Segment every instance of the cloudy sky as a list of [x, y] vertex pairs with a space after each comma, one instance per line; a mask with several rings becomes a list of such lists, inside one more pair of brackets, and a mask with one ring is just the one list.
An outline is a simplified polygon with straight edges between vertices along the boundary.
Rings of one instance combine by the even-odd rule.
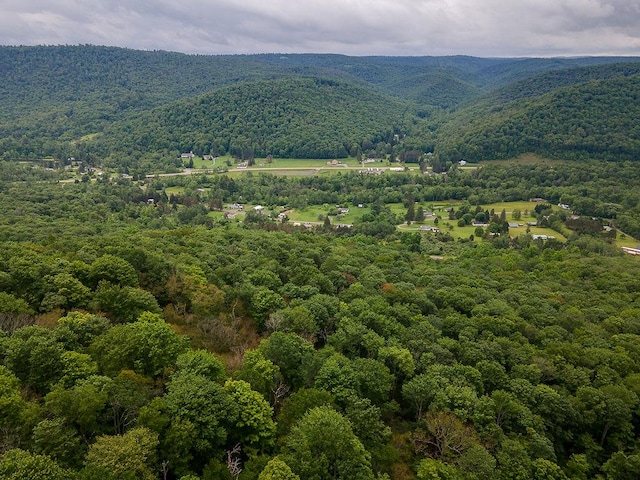
[[81, 44], [110, 45], [141, 49], [174, 51], [205, 54], [254, 53], [339, 53], [351, 55], [440, 55], [463, 54], [479, 56], [502, 56], [640, 55], [640, 0], [0, 0], [0, 45], [34, 45]]

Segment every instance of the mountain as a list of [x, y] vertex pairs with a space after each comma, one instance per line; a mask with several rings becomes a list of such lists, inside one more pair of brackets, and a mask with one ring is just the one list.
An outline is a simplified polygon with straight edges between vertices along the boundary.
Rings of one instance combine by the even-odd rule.
[[640, 63], [621, 63], [602, 66], [559, 70], [523, 80], [498, 90], [453, 114], [439, 130], [436, 148], [441, 158], [446, 161], [464, 160], [474, 162], [485, 159], [505, 159], [529, 152], [556, 158], [575, 159], [594, 158], [608, 160], [632, 160], [640, 158], [640, 130], [635, 119], [640, 117], [640, 104], [637, 99], [640, 88]]
[[[249, 150], [261, 155], [334, 157], [377, 148], [401, 150], [435, 150], [445, 160], [503, 158], [526, 149], [545, 155], [577, 158], [592, 154], [599, 158], [635, 158], [633, 129], [627, 127], [635, 111], [625, 103], [633, 101], [633, 85], [627, 85], [640, 63], [638, 58], [601, 57], [538, 59], [503, 59], [460, 56], [442, 57], [353, 57], [324, 54], [277, 54], [218, 56], [190, 55], [160, 51], [143, 51], [85, 45], [48, 47], [0, 47], [0, 159], [13, 160], [51, 156], [62, 159], [73, 156], [92, 162], [158, 162], [160, 170], [176, 151], [194, 148], [198, 153]], [[595, 81], [594, 91], [573, 90]], [[623, 96], [616, 94], [616, 78], [622, 82]], [[573, 124], [579, 117], [588, 129]], [[571, 111], [568, 118], [560, 112]]]
[[220, 154], [229, 152], [240, 158], [271, 155], [292, 158], [338, 158], [356, 154], [361, 145], [390, 144], [394, 142], [394, 136], [408, 129], [404, 123], [414, 117], [408, 104], [347, 82], [313, 77], [292, 77], [275, 80], [243, 83], [214, 90], [206, 94], [158, 107], [128, 120], [116, 123], [86, 143], [89, 150], [98, 149], [104, 157], [119, 157], [123, 156], [143, 157], [150, 152], [167, 152], [172, 159], [182, 151], [192, 151], [202, 154]]

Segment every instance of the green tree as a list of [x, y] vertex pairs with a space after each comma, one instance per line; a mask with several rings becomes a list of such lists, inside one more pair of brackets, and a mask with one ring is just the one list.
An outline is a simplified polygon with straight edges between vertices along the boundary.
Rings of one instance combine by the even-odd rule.
[[447, 465], [441, 461], [436, 459], [426, 458], [419, 463], [417, 471], [417, 476], [418, 480], [463, 480], [464, 477], [460, 471], [454, 467]]
[[230, 398], [223, 386], [202, 376], [186, 372], [174, 374], [167, 385], [167, 393], [161, 398], [157, 398], [141, 410], [139, 423], [158, 433], [160, 440], [161, 461], [167, 461], [171, 471], [178, 475], [186, 474], [189, 470], [200, 471], [208, 461], [221, 455], [228, 436], [228, 428], [233, 417], [233, 412]]
[[328, 392], [324, 390], [302, 388], [295, 392], [283, 402], [277, 417], [277, 422], [278, 434], [283, 435], [288, 434], [290, 430], [307, 412], [316, 407], [325, 406], [334, 406], [334, 397]]
[[151, 401], [154, 396], [154, 385], [152, 379], [140, 375], [130, 370], [122, 370], [114, 379], [107, 390], [108, 396], [108, 404], [111, 410], [111, 414], [113, 419], [114, 433], [118, 434], [122, 434], [137, 422], [140, 409]]
[[107, 254], [95, 260], [90, 266], [89, 273], [89, 277], [92, 281], [92, 285], [97, 286], [102, 280], [118, 286], [138, 287], [138, 278], [136, 270], [130, 263], [118, 256]]
[[269, 360], [265, 358], [261, 351], [257, 350], [248, 350], [243, 357], [243, 362], [241, 367], [236, 374], [236, 378], [248, 382], [252, 389], [262, 394], [265, 399], [269, 400], [272, 405], [276, 402], [275, 394], [281, 378], [279, 367]]
[[299, 476], [292, 472], [291, 468], [281, 459], [278, 456], [270, 460], [258, 477], [258, 480], [300, 480]]
[[20, 383], [17, 377], [4, 366], [0, 364], [0, 424], [2, 427], [0, 430], [0, 442], [7, 448], [19, 447], [24, 444], [30, 434], [29, 431], [38, 420], [40, 412], [36, 405], [29, 402], [23, 397], [20, 391]]
[[41, 309], [45, 311], [50, 311], [56, 308], [60, 308], [67, 311], [73, 308], [85, 308], [90, 298], [90, 290], [77, 279], [68, 273], [60, 273], [56, 275], [45, 277], [45, 281], [47, 285], [47, 290], [41, 303]]
[[315, 358], [315, 353], [313, 344], [294, 334], [279, 332], [274, 332], [266, 339], [261, 342], [258, 348], [265, 358], [269, 360], [279, 367], [283, 380], [292, 387], [298, 388], [306, 384], [312, 368], [314, 368]]
[[267, 288], [261, 287], [256, 290], [251, 299], [251, 306], [253, 314], [259, 321], [263, 322], [266, 317], [271, 313], [285, 306], [283, 299], [280, 295]]
[[229, 399], [229, 439], [232, 444], [237, 442], [243, 445], [245, 450], [258, 451], [264, 451], [273, 445], [276, 430], [276, 426], [272, 419], [273, 411], [262, 395], [252, 389], [248, 383], [241, 380], [228, 380], [223, 387]]
[[150, 293], [142, 289], [128, 286], [121, 287], [113, 284], [107, 281], [101, 281], [98, 286], [95, 292], [93, 302], [93, 309], [99, 311], [105, 312], [109, 318], [117, 322], [132, 322], [144, 312], [149, 312], [159, 314], [161, 310], [155, 297]]
[[53, 331], [42, 327], [34, 326], [28, 326], [17, 330], [4, 341], [5, 359], [6, 364], [24, 384], [41, 393], [45, 393], [62, 377], [64, 368], [62, 360], [63, 347], [57, 340]]
[[286, 443], [287, 453], [284, 459], [294, 472], [302, 478], [317, 480], [333, 479], [368, 480], [374, 478], [370, 464], [369, 454], [353, 432], [348, 421], [337, 412], [328, 407], [316, 407], [308, 412], [292, 429]]
[[495, 458], [483, 447], [479, 445], [474, 445], [465, 451], [458, 459], [456, 463], [458, 467], [465, 475], [470, 480], [480, 480], [489, 478], [493, 478], [495, 474], [496, 462]]
[[108, 424], [107, 422], [106, 409], [108, 397], [106, 390], [110, 380], [103, 377], [94, 377], [77, 384], [67, 389], [61, 384], [56, 385], [45, 397], [45, 406], [48, 411], [58, 417], [64, 418], [67, 424], [76, 428], [86, 442], [105, 430]]
[[56, 338], [62, 343], [67, 350], [81, 350], [89, 346], [93, 339], [105, 333], [109, 328], [109, 321], [105, 318], [96, 316], [88, 313], [76, 312], [69, 312], [66, 316], [59, 319], [55, 330], [54, 330]]
[[605, 473], [607, 480], [631, 480], [637, 478], [638, 472], [640, 472], [640, 455], [636, 454], [627, 455], [623, 452], [620, 451], [615, 453], [606, 461], [602, 467], [602, 471]]
[[34, 427], [33, 434], [33, 448], [35, 453], [49, 456], [63, 467], [76, 468], [80, 466], [87, 448], [83, 443], [75, 428], [69, 426], [63, 418], [55, 418], [50, 420], [48, 419], [43, 420]]
[[68, 478], [72, 478], [72, 472], [59, 466], [56, 462], [46, 455], [35, 454], [19, 449], [13, 449], [5, 453], [0, 459], [0, 477], [6, 480], [58, 480]]
[[221, 383], [226, 379], [226, 368], [222, 360], [213, 354], [205, 350], [200, 349], [196, 350], [190, 349], [178, 356], [175, 363], [179, 373], [190, 373], [203, 376], [207, 379]]
[[74, 385], [77, 381], [85, 379], [98, 373], [98, 367], [96, 362], [92, 359], [90, 355], [73, 351], [66, 351], [61, 354], [61, 359], [63, 366], [62, 376], [60, 382], [68, 388]]
[[415, 201], [414, 197], [410, 195], [407, 199], [406, 201], [407, 205], [407, 211], [405, 215], [405, 219], [408, 225], [409, 224], [415, 220], [416, 216], [415, 207]]
[[148, 376], [159, 376], [165, 368], [176, 363], [177, 356], [187, 349], [187, 339], [180, 336], [166, 323], [159, 316], [151, 314], [143, 314], [138, 321], [113, 327], [105, 334], [95, 339], [90, 348], [92, 355], [96, 359], [101, 370], [108, 375], [115, 376], [122, 370], [129, 369]]
[[111, 436], [100, 436], [89, 448], [86, 459], [87, 466], [97, 471], [102, 470], [119, 478], [132, 478], [144, 480], [152, 480], [157, 478], [156, 471], [156, 454], [155, 450], [158, 444], [158, 438], [157, 434], [144, 427], [137, 427], [121, 435]]
[[95, 287], [99, 282], [104, 281], [123, 287], [138, 287], [138, 274], [131, 264], [122, 258], [114, 255], [106, 254], [94, 261], [89, 268], [89, 277]]

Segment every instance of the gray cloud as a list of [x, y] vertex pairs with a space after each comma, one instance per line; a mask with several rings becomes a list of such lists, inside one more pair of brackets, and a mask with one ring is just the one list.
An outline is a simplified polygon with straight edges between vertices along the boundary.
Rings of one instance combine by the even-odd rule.
[[437, 55], [464, 54], [484, 56], [613, 55], [640, 55], [640, 0], [457, 0], [242, 0], [55, 0], [0, 0], [0, 44], [17, 45], [90, 43], [144, 49], [158, 49], [204, 54], [282, 52], [326, 52], [356, 55]]

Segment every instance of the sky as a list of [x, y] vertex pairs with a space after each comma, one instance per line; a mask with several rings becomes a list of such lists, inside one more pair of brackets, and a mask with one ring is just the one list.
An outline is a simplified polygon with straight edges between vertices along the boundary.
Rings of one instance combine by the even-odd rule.
[[470, 55], [484, 57], [536, 57], [600, 55], [640, 55], [640, 0], [0, 0], [0, 45], [60, 45], [87, 44], [116, 46], [146, 50], [162, 50], [202, 54], [284, 53], [336, 53], [350, 55]]

